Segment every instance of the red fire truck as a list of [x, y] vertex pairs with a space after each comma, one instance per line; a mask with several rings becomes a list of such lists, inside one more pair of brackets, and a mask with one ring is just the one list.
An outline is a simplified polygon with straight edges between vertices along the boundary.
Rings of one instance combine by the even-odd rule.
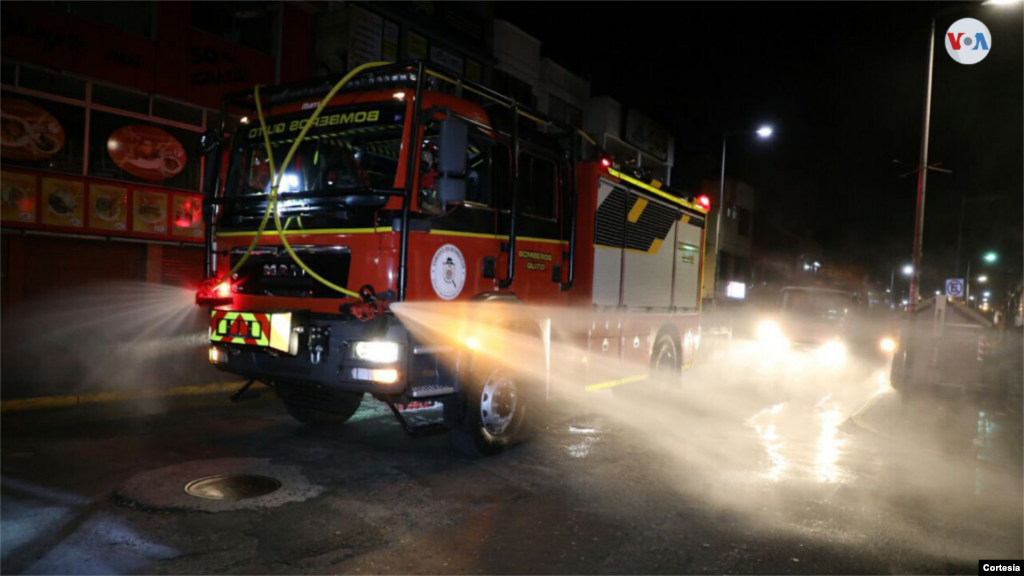
[[[220, 117], [242, 119], [204, 135], [201, 145], [206, 158], [207, 279], [197, 295], [197, 303], [211, 306], [210, 361], [220, 369], [272, 387], [296, 420], [321, 427], [346, 422], [367, 393], [387, 403], [408, 433], [421, 434], [427, 428], [410, 424], [397, 407], [409, 402], [438, 401], [444, 403], [444, 425], [459, 446], [473, 453], [494, 453], [513, 443], [520, 434], [528, 403], [544, 402], [546, 394], [527, 391], [522, 377], [510, 363], [473, 362], [475, 346], [423, 341], [390, 310], [399, 303], [433, 303], [438, 307], [469, 303], [522, 304], [522, 317], [495, 319], [536, 340], [537, 350], [554, 362], [578, 362], [579, 389], [594, 390], [638, 382], [655, 372], [679, 373], [694, 362], [699, 344], [699, 310], [708, 198], [682, 197], [640, 171], [602, 154], [585, 134], [479, 84], [413, 63], [364, 65], [337, 82], [321, 80], [228, 96]], [[549, 358], [555, 339], [585, 350], [590, 359], [644, 367], [639, 374], [588, 374], [586, 358]], [[576, 310], [587, 319], [582, 328], [561, 328], [537, 310]]]

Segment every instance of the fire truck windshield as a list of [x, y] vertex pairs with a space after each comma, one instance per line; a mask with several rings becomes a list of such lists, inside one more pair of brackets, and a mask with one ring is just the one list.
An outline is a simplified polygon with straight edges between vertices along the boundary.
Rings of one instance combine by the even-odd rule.
[[[388, 102], [324, 110], [299, 146], [289, 165], [280, 173], [279, 208], [282, 215], [324, 220], [323, 225], [337, 226], [340, 220], [348, 220], [351, 209], [339, 210], [339, 195], [358, 195], [394, 189], [400, 185], [395, 181], [400, 158], [405, 111], [403, 106]], [[271, 174], [262, 129], [258, 124], [243, 125], [235, 140], [226, 177], [224, 191], [226, 198], [266, 198], [271, 188]], [[281, 172], [280, 166], [299, 133], [312, 115], [308, 110], [300, 113], [269, 117], [266, 121], [276, 169]], [[226, 224], [244, 224], [258, 221], [266, 207], [266, 202], [229, 203], [225, 205]]]

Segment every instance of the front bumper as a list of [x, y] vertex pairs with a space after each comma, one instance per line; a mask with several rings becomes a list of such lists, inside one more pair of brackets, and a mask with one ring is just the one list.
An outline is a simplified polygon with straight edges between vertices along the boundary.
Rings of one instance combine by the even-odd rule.
[[[455, 392], [454, 363], [457, 359], [451, 350], [417, 344], [412, 335], [394, 316], [388, 315], [364, 322], [331, 315], [295, 315], [298, 319], [292, 329], [297, 333], [299, 341], [294, 355], [268, 348], [215, 342], [210, 344], [221, 349], [221, 362], [213, 363], [218, 369], [283, 387], [313, 389], [323, 392], [361, 392], [380, 396], [421, 398]], [[363, 361], [355, 358], [353, 352], [354, 343], [362, 341], [383, 341], [396, 343], [399, 348], [397, 361], [384, 363]], [[372, 370], [396, 370], [397, 378], [392, 382], [373, 381], [369, 378]]]

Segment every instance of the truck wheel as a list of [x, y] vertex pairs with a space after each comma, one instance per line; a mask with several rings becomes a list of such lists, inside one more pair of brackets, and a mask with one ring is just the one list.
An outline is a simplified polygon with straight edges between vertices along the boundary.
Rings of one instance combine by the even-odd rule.
[[675, 387], [681, 381], [681, 360], [675, 340], [670, 334], [661, 334], [656, 341], [652, 352], [650, 368], [650, 377], [656, 380], [656, 384], [665, 389]]
[[464, 392], [445, 403], [445, 415], [451, 429], [449, 435], [456, 448], [466, 456], [477, 457], [496, 454], [515, 444], [519, 437], [526, 409], [526, 394], [522, 377], [510, 369], [498, 368], [486, 372], [485, 379], [469, 386]]
[[301, 423], [311, 427], [322, 428], [337, 427], [348, 421], [356, 412], [361, 404], [364, 394], [357, 392], [342, 392], [336, 394], [336, 402], [331, 405], [332, 410], [322, 410], [300, 405], [286, 403], [286, 407], [290, 415]]

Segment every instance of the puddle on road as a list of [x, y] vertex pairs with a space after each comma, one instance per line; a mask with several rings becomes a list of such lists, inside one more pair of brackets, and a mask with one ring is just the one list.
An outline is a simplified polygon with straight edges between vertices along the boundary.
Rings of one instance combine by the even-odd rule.
[[768, 468], [765, 472], [765, 476], [772, 481], [778, 481], [789, 466], [788, 462], [782, 451], [785, 446], [778, 433], [778, 428], [773, 419], [783, 410], [784, 404], [780, 403], [763, 410], [754, 415], [748, 422], [754, 429], [765, 450], [768, 461]]
[[765, 456], [759, 475], [773, 482], [784, 480], [810, 480], [820, 483], [839, 483], [849, 481], [852, 475], [840, 462], [848, 441], [846, 434], [840, 428], [847, 419], [850, 408], [842, 406], [831, 394], [826, 394], [813, 406], [802, 405], [791, 402], [781, 402], [759, 411], [746, 421], [746, 425], [752, 428]]
[[582, 459], [591, 455], [593, 451], [600, 441], [600, 436], [603, 431], [599, 428], [593, 425], [573, 424], [569, 424], [567, 430], [570, 437], [570, 443], [564, 446], [566, 454], [572, 458], [578, 459]]

